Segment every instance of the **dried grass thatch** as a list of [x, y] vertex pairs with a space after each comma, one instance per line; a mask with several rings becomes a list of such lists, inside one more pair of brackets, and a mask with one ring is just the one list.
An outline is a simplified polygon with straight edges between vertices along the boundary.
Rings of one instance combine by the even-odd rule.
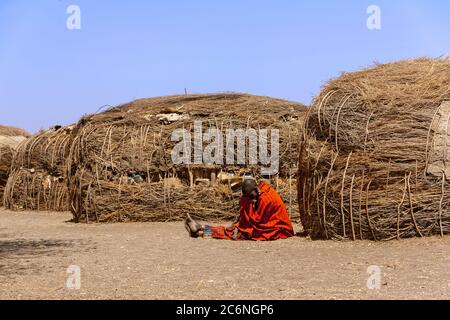
[[57, 126], [48, 130], [38, 133], [19, 146], [14, 158], [10, 175], [5, 189], [4, 204], [8, 209], [15, 210], [38, 210], [67, 211], [69, 207], [68, 204], [68, 196], [67, 183], [65, 175], [66, 169], [66, 160], [72, 136], [72, 131], [71, 127], [62, 128]]
[[265, 97], [231, 93], [223, 94], [174, 96], [139, 100], [113, 108], [105, 112], [82, 118], [75, 130], [77, 134], [73, 141], [68, 164], [71, 209], [76, 221], [112, 222], [121, 221], [160, 221], [179, 220], [187, 211], [198, 218], [208, 220], [231, 219], [237, 215], [240, 195], [239, 182], [244, 174], [260, 175], [260, 167], [255, 165], [176, 165], [172, 162], [171, 153], [176, 142], [171, 141], [171, 133], [177, 129], [186, 128], [192, 133], [194, 121], [202, 121], [204, 130], [210, 127], [219, 128], [223, 134], [227, 128], [275, 128], [280, 130], [280, 158], [279, 189], [287, 204], [296, 214], [295, 179], [297, 161], [300, 117], [305, 113], [306, 108], [301, 104]]
[[21, 129], [7, 126], [0, 125], [0, 200], [2, 200], [6, 183], [9, 175], [13, 157], [15, 151], [19, 144], [28, 138], [29, 134], [25, 131]]
[[299, 164], [298, 190], [302, 222], [313, 237], [337, 239], [364, 239], [385, 240], [415, 236], [442, 235], [450, 232], [450, 199], [448, 191], [450, 168], [448, 164], [450, 139], [449, 134], [450, 103], [445, 101], [450, 99], [450, 61], [442, 59], [427, 59], [423, 58], [380, 65], [354, 73], [347, 73], [329, 82], [317, 98], [305, 122], [305, 134], [302, 140]]

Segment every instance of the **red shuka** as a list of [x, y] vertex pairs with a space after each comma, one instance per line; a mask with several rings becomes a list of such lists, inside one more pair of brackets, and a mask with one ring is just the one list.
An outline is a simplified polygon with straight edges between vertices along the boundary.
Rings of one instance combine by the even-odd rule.
[[236, 240], [249, 240], [262, 241], [283, 239], [294, 236], [293, 228], [286, 207], [281, 198], [274, 188], [262, 181], [259, 185], [260, 196], [259, 197], [257, 209], [253, 210], [253, 205], [248, 197], [242, 197], [240, 204], [240, 214], [236, 223], [231, 228], [226, 228], [222, 226], [218, 227], [212, 227], [206, 226], [205, 231], [210, 232], [213, 238]]

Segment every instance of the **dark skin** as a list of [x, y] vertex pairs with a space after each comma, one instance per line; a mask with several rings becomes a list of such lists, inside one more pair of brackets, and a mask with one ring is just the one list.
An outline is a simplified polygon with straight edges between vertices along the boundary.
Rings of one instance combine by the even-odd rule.
[[254, 211], [255, 210], [257, 209], [259, 197], [260, 193], [258, 188], [252, 190], [248, 196], [247, 196], [250, 200], [253, 206]]
[[[260, 193], [258, 186], [255, 180], [251, 179], [247, 179], [243, 181], [242, 187], [242, 191], [243, 197], [248, 197], [252, 204], [254, 210], [257, 210]], [[194, 237], [202, 236], [203, 230], [203, 226], [197, 223], [191, 218], [189, 214], [186, 214], [185, 226], [190, 234]]]
[[247, 179], [243, 181], [242, 188], [242, 192], [244, 197], [248, 197], [252, 203], [255, 210], [257, 209], [258, 200], [260, 193], [257, 183], [254, 179]]

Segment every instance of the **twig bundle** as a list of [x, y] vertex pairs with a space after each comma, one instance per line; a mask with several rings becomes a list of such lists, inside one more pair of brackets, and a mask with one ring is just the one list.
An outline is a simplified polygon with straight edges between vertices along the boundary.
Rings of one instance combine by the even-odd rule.
[[28, 133], [21, 129], [16, 128], [7, 126], [0, 125], [0, 205], [3, 198], [4, 190], [10, 171], [11, 166], [14, 153], [16, 149], [21, 142], [29, 137]]
[[194, 95], [175, 96], [137, 100], [81, 119], [75, 129], [76, 134], [72, 143], [67, 168], [69, 178], [71, 210], [76, 221], [112, 222], [121, 221], [164, 221], [181, 219], [186, 211], [204, 220], [230, 219], [237, 215], [240, 195], [236, 181], [245, 174], [260, 176], [260, 165], [245, 164], [241, 165], [213, 164], [173, 164], [172, 151], [177, 142], [172, 141], [171, 136], [175, 130], [185, 128], [194, 139], [194, 122], [201, 120], [204, 134], [207, 129], [214, 128], [225, 134], [226, 129], [278, 129], [280, 134], [280, 168], [279, 177], [291, 181], [291, 188], [280, 188], [281, 193], [292, 208], [297, 208], [294, 188], [298, 149], [298, 143], [301, 118], [306, 109], [303, 105], [287, 101], [249, 95], [248, 94], [224, 94]]
[[450, 118], [450, 103], [444, 102], [450, 99], [450, 61], [426, 58], [379, 65], [355, 73], [347, 73], [329, 82], [317, 98], [305, 121], [305, 133], [301, 140], [299, 167], [298, 192], [302, 222], [313, 237], [331, 239], [362, 239], [385, 240], [415, 236], [442, 235], [450, 232], [450, 199], [447, 192], [450, 177], [449, 150], [446, 145], [450, 143], [448, 127]]
[[10, 175], [5, 189], [4, 204], [8, 209], [15, 210], [41, 210], [66, 211], [69, 209], [68, 202], [68, 193], [66, 177], [66, 161], [72, 137], [72, 127], [61, 128], [60, 126], [41, 132], [30, 138], [20, 145], [14, 157]]

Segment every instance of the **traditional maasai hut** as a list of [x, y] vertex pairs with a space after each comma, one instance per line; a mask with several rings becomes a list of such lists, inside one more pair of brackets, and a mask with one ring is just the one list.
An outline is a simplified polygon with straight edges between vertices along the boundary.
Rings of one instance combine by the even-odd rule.
[[[244, 174], [270, 179], [280, 192], [293, 217], [298, 216], [298, 207], [296, 200], [295, 182], [300, 124], [306, 109], [303, 105], [288, 101], [250, 95], [229, 93], [219, 94], [173, 96], [138, 100], [110, 109], [105, 112], [84, 117], [80, 120], [75, 130], [77, 134], [72, 145], [69, 159], [70, 193], [71, 208], [75, 221], [87, 222], [152, 221], [168, 221], [183, 218], [185, 211], [200, 219], [211, 220], [234, 219], [238, 214], [241, 181]], [[246, 150], [248, 154], [266, 147], [270, 154], [274, 145], [272, 133], [279, 132], [279, 164], [277, 172], [267, 173], [260, 170], [269, 162], [255, 162], [233, 163], [227, 162], [226, 134], [235, 129], [241, 129], [247, 133], [256, 133], [258, 142], [247, 137], [249, 144], [240, 146], [235, 139], [231, 140], [232, 149], [238, 153]], [[183, 157], [174, 159], [174, 150]], [[208, 154], [215, 161], [208, 161]], [[261, 129], [268, 129], [263, 135]]]
[[339, 239], [362, 239], [385, 240], [416, 236], [442, 235], [450, 233], [450, 195], [449, 191], [450, 167], [450, 140], [449, 136], [450, 104], [450, 61], [443, 59], [429, 59], [423, 58], [379, 65], [357, 72], [344, 74], [339, 78], [331, 80], [316, 99], [305, 122], [305, 134], [302, 139], [299, 166], [298, 192], [302, 222], [309, 233], [316, 238]]
[[13, 157], [18, 145], [29, 137], [28, 133], [21, 129], [16, 128], [7, 126], [0, 125], [0, 204], [1, 206], [5, 187], [9, 175]]
[[29, 210], [68, 211], [68, 192], [66, 178], [65, 174], [66, 170], [66, 160], [71, 140], [72, 128], [70, 127], [63, 128], [58, 125], [48, 130], [43, 131], [35, 135], [20, 145], [15, 155], [10, 175], [5, 190], [4, 203], [7, 208], [13, 210]]

